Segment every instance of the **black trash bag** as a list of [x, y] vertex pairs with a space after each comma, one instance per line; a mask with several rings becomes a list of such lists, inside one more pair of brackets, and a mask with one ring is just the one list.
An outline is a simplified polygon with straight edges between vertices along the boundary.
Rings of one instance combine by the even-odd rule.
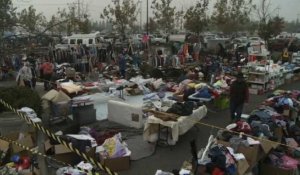
[[189, 102], [191, 101], [183, 103], [178, 102], [172, 105], [171, 108], [170, 108], [165, 112], [170, 113], [176, 114], [182, 116], [188, 116], [192, 114], [193, 112], [194, 106], [194, 102]]

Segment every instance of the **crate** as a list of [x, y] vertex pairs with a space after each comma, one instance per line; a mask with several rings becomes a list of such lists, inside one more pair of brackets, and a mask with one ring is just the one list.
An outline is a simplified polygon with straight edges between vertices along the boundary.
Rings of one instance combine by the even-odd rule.
[[90, 124], [96, 122], [96, 109], [94, 109], [94, 105], [92, 104], [88, 105], [75, 107], [73, 107], [73, 118], [75, 122], [81, 126], [88, 124]]

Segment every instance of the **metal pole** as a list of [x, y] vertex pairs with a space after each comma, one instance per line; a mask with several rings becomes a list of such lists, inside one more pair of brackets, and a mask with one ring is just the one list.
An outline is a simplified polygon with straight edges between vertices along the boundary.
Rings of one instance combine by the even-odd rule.
[[140, 32], [144, 31], [143, 30], [142, 21], [142, 1], [141, 0], [139, 1], [140, 5]]
[[78, 0], [78, 17], [79, 21], [81, 17], [80, 14], [80, 0]]
[[146, 28], [147, 32], [147, 36], [149, 33], [149, 25], [148, 27], [149, 23], [149, 0], [147, 0], [147, 21], [146, 26], [147, 30]]

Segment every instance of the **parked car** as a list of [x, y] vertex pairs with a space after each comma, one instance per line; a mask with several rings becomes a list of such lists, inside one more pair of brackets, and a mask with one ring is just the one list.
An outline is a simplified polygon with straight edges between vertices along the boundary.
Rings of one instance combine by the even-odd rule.
[[151, 42], [154, 44], [160, 45], [161, 44], [166, 44], [166, 39], [167, 41], [166, 36], [160, 35], [154, 35], [152, 39], [151, 37]]
[[182, 43], [185, 42], [186, 36], [185, 34], [171, 34], [173, 35], [169, 35], [169, 41], [172, 42], [178, 42]]
[[288, 48], [289, 51], [292, 52], [296, 52], [300, 51], [300, 40], [296, 38], [293, 39], [291, 43], [290, 42], [292, 40], [287, 38], [285, 39], [274, 39], [269, 42], [269, 48], [274, 51], [281, 51], [279, 52], [283, 51], [283, 49], [287, 47], [289, 44], [290, 43], [290, 46]]
[[202, 38], [204, 38], [204, 44], [207, 44], [208, 43], [208, 39], [209, 40], [217, 39], [217, 36], [213, 34], [208, 34], [210, 35], [206, 35]]
[[245, 37], [239, 37], [241, 38], [236, 38], [232, 40], [233, 45], [234, 44], [237, 44], [239, 48], [240, 47], [246, 47], [247, 46], [249, 42], [247, 38]]
[[291, 52], [296, 52], [300, 51], [300, 39], [296, 38], [294, 38], [290, 45], [291, 46], [287, 49]]
[[254, 45], [265, 44], [265, 40], [264, 42], [260, 37], [249, 37], [249, 39], [250, 45]]

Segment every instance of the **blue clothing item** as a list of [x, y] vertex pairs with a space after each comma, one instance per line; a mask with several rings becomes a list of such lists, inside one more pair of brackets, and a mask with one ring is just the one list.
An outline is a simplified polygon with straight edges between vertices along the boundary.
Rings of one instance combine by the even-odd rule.
[[152, 93], [150, 94], [145, 94], [143, 98], [144, 101], [149, 100], [158, 100], [159, 99], [157, 95], [157, 93]]
[[201, 89], [200, 89], [196, 95], [193, 97], [202, 98], [211, 98], [211, 95], [208, 88], [206, 87]]
[[119, 69], [121, 70], [125, 70], [126, 68], [126, 60], [124, 55], [121, 55], [119, 58]]
[[292, 99], [283, 97], [279, 99], [277, 105], [278, 106], [286, 106], [293, 107], [293, 103]]

